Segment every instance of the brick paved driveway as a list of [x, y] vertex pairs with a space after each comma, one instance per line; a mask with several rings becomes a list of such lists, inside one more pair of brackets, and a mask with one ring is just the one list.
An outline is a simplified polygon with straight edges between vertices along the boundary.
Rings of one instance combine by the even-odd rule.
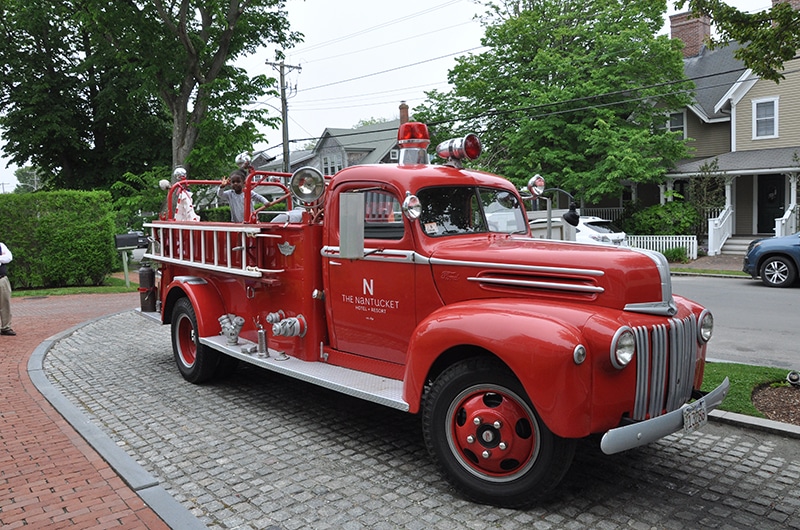
[[551, 500], [528, 511], [505, 510], [469, 503], [454, 495], [433, 466], [424, 449], [417, 418], [247, 366], [223, 382], [199, 386], [183, 382], [173, 362], [168, 329], [131, 311], [92, 323], [54, 346], [44, 364], [49, 379], [115, 441], [160, 481], [173, 496], [210, 528], [338, 529], [385, 528], [451, 529], [528, 528], [680, 529], [689, 528], [749, 529], [800, 528], [800, 440], [714, 423], [689, 436], [674, 435], [645, 448], [613, 456], [601, 455], [595, 440], [581, 443], [573, 466]]
[[8, 529], [26, 526], [33, 528], [146, 528], [159, 529], [167, 527], [47, 402], [32, 384], [27, 371], [28, 358], [37, 346], [50, 337], [71, 327], [92, 319], [138, 306], [138, 293], [16, 298], [12, 300], [13, 326], [19, 335], [13, 337], [3, 336], [0, 341], [0, 527]]

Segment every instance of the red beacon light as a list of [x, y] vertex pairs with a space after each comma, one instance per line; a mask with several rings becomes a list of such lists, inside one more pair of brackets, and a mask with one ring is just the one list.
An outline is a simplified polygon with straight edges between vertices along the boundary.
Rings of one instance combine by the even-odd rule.
[[458, 168], [463, 167], [462, 159], [473, 160], [479, 157], [482, 152], [482, 146], [477, 134], [471, 133], [460, 139], [453, 139], [440, 143], [436, 148], [437, 155], [442, 158], [446, 159], [448, 164]]
[[424, 123], [416, 122], [406, 122], [400, 126], [398, 133], [398, 144], [400, 148], [400, 154], [399, 165], [411, 165], [428, 164], [427, 148], [430, 143], [430, 137], [427, 127]]

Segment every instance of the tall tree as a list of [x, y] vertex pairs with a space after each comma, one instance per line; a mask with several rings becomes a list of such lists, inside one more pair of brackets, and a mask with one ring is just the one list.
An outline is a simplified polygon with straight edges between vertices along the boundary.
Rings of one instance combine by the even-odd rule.
[[449, 74], [452, 92], [430, 92], [428, 102], [415, 110], [415, 117], [434, 123], [431, 133], [439, 136], [474, 131], [482, 134], [487, 153], [480, 165], [505, 175], [519, 185], [535, 173], [541, 173], [552, 184], [588, 200], [621, 190], [620, 181], [657, 182], [674, 161], [686, 155], [686, 148], [680, 136], [663, 132], [667, 113], [681, 108], [690, 102], [691, 83], [685, 82], [679, 43], [656, 34], [662, 26], [667, 2], [610, 0], [583, 2], [568, 0], [532, 0], [487, 3], [486, 32], [482, 43], [490, 49], [484, 53], [463, 57]]
[[33, 4], [19, 0], [0, 0], [1, 27], [0, 66], [3, 75], [0, 81], [0, 126], [8, 132], [5, 150], [19, 166], [29, 161], [54, 176], [53, 184], [66, 187], [108, 187], [120, 174], [146, 172], [157, 166], [210, 165], [220, 153], [228, 156], [260, 140], [257, 124], [276, 124], [265, 109], [249, 109], [247, 103], [269, 92], [275, 81], [263, 75], [253, 76], [230, 65], [237, 59], [270, 44], [281, 50], [299, 40], [299, 35], [289, 31], [283, 0], [125, 0], [45, 0]]
[[[797, 52], [800, 47], [800, 10], [794, 8], [789, 1], [776, 3], [768, 10], [763, 10], [752, 14], [743, 12], [719, 0], [688, 0], [689, 8], [696, 16], [709, 16], [717, 31], [717, 35], [712, 42], [716, 45], [725, 45], [735, 40], [744, 45], [736, 51], [736, 57], [740, 59], [757, 74], [763, 78], [778, 82], [784, 78], [783, 71], [785, 62], [797, 57]], [[675, 2], [678, 9], [682, 9], [687, 0], [680, 0]]]
[[115, 63], [108, 47], [89, 32], [78, 16], [81, 6], [69, 1], [47, 0], [35, 3], [13, 0], [0, 0], [0, 126], [4, 131], [5, 151], [20, 167], [31, 161], [47, 184], [53, 186], [88, 189], [104, 185], [108, 176], [124, 171], [138, 171], [156, 163], [163, 163], [170, 150], [162, 146], [169, 137], [169, 121], [156, 97], [141, 91], [139, 77], [135, 72], [126, 72]]
[[247, 104], [273, 89], [275, 80], [262, 75], [250, 78], [242, 69], [232, 67], [231, 63], [264, 47], [276, 47], [279, 59], [282, 51], [299, 40], [300, 35], [290, 31], [284, 0], [160, 0], [119, 2], [115, 0], [93, 0], [99, 6], [92, 13], [99, 28], [103, 30], [126, 64], [132, 68], [146, 73], [148, 83], [157, 93], [168, 109], [172, 119], [172, 165], [183, 165], [195, 146], [203, 130], [225, 128], [235, 132], [237, 120], [246, 124], [238, 133], [255, 131], [254, 123], [275, 124], [277, 118], [268, 119], [266, 108], [246, 109]]

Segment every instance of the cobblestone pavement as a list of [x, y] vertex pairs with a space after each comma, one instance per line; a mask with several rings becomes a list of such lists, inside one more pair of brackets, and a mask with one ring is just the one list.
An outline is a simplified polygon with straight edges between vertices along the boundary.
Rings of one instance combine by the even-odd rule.
[[800, 441], [714, 422], [689, 436], [673, 435], [650, 446], [613, 456], [602, 455], [595, 440], [581, 442], [574, 464], [551, 500], [525, 512], [502, 509], [465, 502], [451, 491], [427, 456], [422, 440], [418, 418], [245, 365], [225, 382], [198, 386], [184, 382], [173, 363], [168, 328], [131, 311], [91, 323], [56, 344], [45, 359], [45, 371], [51, 382], [95, 423], [160, 481], [163, 487], [210, 528], [261, 529], [338, 528], [483, 529], [495, 528], [558, 529], [671, 529], [698, 528], [743, 529], [800, 528]]

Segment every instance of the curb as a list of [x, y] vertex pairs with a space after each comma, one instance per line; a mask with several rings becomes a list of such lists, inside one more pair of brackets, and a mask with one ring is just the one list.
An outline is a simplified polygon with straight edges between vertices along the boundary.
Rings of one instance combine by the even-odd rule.
[[50, 337], [36, 347], [28, 360], [27, 369], [30, 378], [36, 388], [59, 413], [111, 467], [120, 477], [169, 527], [195, 530], [208, 528], [186, 508], [175, 500], [159, 483], [158, 479], [151, 475], [99, 428], [90, 422], [88, 418], [50, 383], [43, 370], [43, 363], [47, 354], [56, 342], [74, 333], [82, 327], [113, 315], [112, 314], [90, 320]]
[[709, 412], [709, 419], [722, 423], [760, 431], [796, 439], [800, 439], [800, 426], [797, 426], [772, 420], [759, 418], [726, 411], [721, 411], [717, 409]]

